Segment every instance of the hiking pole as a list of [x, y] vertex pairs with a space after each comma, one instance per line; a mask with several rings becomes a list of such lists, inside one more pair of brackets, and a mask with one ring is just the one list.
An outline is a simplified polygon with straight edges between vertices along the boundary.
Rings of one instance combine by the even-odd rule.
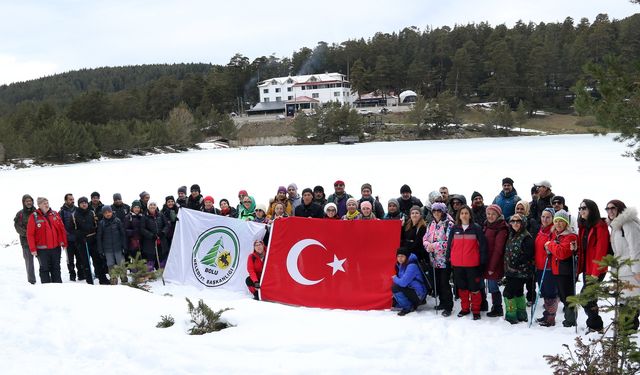
[[[158, 249], [157, 242], [154, 242], [155, 246], [155, 252], [156, 258], [158, 265], [158, 269], [160, 272], [160, 263]], [[165, 282], [163, 275], [164, 269], [161, 270], [160, 274], [163, 285], [164, 286], [166, 285]]]
[[90, 254], [86, 240], [85, 241], [86, 258], [88, 267], [88, 269], [89, 273], [88, 278], [89, 276], [92, 284], [94, 279], [91, 264]]
[[534, 315], [537, 305], [540, 296], [542, 292], [542, 288], [546, 272], [549, 259], [549, 255], [547, 255], [545, 262], [544, 267], [541, 278], [537, 293], [535, 298], [531, 310], [531, 318], [529, 322], [529, 328], [531, 328], [534, 319]]
[[[434, 295], [436, 304], [437, 307], [439, 305], [438, 298], [438, 294], [436, 280], [436, 273], [435, 262], [432, 262], [433, 278]], [[436, 315], [438, 314], [438, 309], [434, 308]]]
[[[576, 281], [577, 277], [576, 270], [577, 257], [576, 255], [577, 245], [576, 241], [572, 241], [571, 243], [572, 257], [572, 280], [574, 288], [573, 287], [574, 297], [576, 294]], [[578, 313], [578, 306], [576, 303], [574, 307], [575, 325], [575, 330], [576, 336], [578, 333], [577, 321]]]

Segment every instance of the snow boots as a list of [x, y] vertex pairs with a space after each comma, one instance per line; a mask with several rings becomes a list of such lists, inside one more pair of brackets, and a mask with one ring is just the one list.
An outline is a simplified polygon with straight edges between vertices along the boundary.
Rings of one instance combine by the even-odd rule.
[[537, 320], [540, 325], [547, 327], [555, 326], [555, 318], [558, 306], [559, 299], [557, 298], [544, 298], [544, 306], [543, 317]]
[[517, 309], [515, 299], [509, 299], [505, 297], [504, 298], [504, 302], [506, 311], [505, 316], [505, 320], [512, 324], [517, 324], [519, 321], [517, 317]]
[[491, 310], [487, 314], [488, 317], [499, 317], [503, 316], [502, 297], [500, 292], [493, 292], [495, 293], [491, 293], [492, 301], [492, 305]]
[[516, 308], [516, 313], [518, 321], [523, 322], [527, 322], [528, 320], [528, 315], [526, 310], [527, 308], [527, 301], [524, 295], [515, 298]]
[[461, 301], [461, 310], [458, 314], [457, 317], [462, 317], [468, 315], [470, 312], [470, 307], [469, 290], [461, 289], [457, 288], [459, 289], [457, 291]]

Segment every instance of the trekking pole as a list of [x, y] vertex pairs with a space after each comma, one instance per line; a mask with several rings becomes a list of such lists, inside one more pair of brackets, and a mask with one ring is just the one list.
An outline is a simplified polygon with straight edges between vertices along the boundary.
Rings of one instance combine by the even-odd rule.
[[[574, 288], [573, 287], [574, 297], [576, 294], [576, 280], [577, 276], [576, 271], [577, 256], [576, 255], [577, 245], [576, 241], [572, 241], [571, 243], [572, 257], [572, 280]], [[575, 330], [576, 336], [578, 333], [577, 321], [578, 311], [578, 306], [576, 303], [574, 307], [575, 325]]]
[[[155, 252], [156, 258], [158, 265], [158, 270], [160, 270], [160, 263], [158, 249], [157, 242], [153, 242], [155, 243]], [[166, 285], [165, 282], [163, 275], [164, 268], [160, 273], [161, 279], [164, 287]]]
[[92, 271], [90, 255], [87, 242], [85, 240], [85, 246], [87, 263], [88, 267], [89, 274], [88, 277], [90, 277], [91, 282], [93, 283], [94, 278], [93, 275], [93, 271]]
[[[438, 294], [436, 280], [436, 275], [435, 262], [432, 262], [433, 278], [434, 295], [436, 304], [437, 307], [439, 305], [438, 298]], [[436, 315], [438, 314], [438, 310], [434, 308]]]
[[535, 297], [534, 302], [531, 309], [531, 318], [529, 322], [529, 328], [531, 328], [534, 319], [534, 315], [537, 305], [540, 296], [542, 292], [542, 288], [546, 272], [549, 259], [549, 255], [547, 255], [545, 262], [544, 267], [541, 278], [537, 293]]

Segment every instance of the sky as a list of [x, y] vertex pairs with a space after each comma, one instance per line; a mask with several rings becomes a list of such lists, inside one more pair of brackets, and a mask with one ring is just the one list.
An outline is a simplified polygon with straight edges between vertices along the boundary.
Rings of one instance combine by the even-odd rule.
[[562, 22], [568, 15], [577, 22], [585, 16], [592, 22], [599, 13], [607, 13], [610, 19], [621, 19], [640, 11], [640, 6], [627, 0], [566, 0], [510, 1], [488, 0], [477, 2], [457, 0], [441, 1], [411, 1], [399, 2], [372, 0], [339, 1], [327, 0], [316, 5], [290, 0], [268, 2], [252, 0], [245, 0], [241, 3], [198, 0], [99, 0], [93, 1], [75, 0], [23, 1], [0, 0], [0, 85], [12, 83], [83, 68], [161, 63], [203, 63], [226, 64], [237, 52], [251, 59], [274, 54], [279, 57], [286, 57], [303, 47], [313, 48], [318, 42], [339, 43], [351, 39], [372, 37], [376, 32], [395, 32], [413, 26], [422, 29], [447, 25], [487, 22], [492, 25], [505, 24], [511, 27], [518, 19], [527, 22]]

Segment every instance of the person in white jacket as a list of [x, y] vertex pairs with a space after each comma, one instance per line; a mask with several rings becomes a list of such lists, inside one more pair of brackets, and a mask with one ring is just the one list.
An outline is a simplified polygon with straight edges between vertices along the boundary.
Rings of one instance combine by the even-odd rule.
[[[637, 261], [630, 266], [624, 266], [619, 271], [619, 275], [621, 279], [630, 283], [636, 287], [629, 290], [625, 290], [626, 296], [635, 296], [640, 295], [640, 220], [638, 217], [636, 209], [631, 207], [627, 208], [623, 202], [618, 200], [610, 200], [605, 207], [608, 217], [608, 222], [611, 229], [611, 234], [610, 238], [613, 251], [615, 256], [619, 257], [623, 260], [629, 259]], [[637, 330], [639, 326], [639, 315], [636, 311], [633, 324], [633, 328]]]

